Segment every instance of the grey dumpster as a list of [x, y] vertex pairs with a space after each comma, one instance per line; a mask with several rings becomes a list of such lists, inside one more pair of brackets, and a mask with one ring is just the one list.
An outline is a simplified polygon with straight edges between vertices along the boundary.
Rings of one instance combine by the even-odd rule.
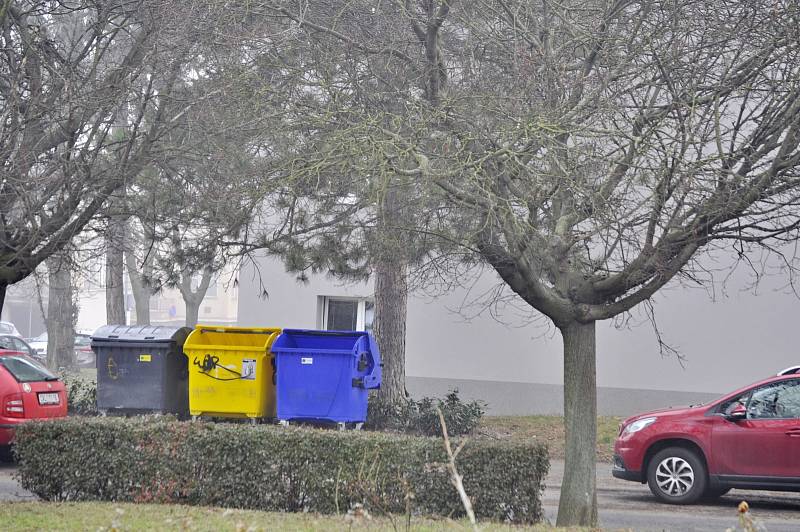
[[110, 325], [99, 328], [92, 336], [92, 348], [96, 354], [97, 374], [97, 407], [102, 412], [126, 414], [131, 413], [171, 413], [181, 416], [188, 415], [188, 376], [187, 359], [183, 353], [183, 345], [191, 329], [186, 327], [135, 326]]

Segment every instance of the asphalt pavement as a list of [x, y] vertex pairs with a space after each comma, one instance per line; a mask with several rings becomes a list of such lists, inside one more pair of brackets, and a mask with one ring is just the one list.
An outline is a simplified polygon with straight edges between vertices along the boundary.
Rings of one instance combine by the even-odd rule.
[[[716, 500], [690, 506], [675, 506], [658, 503], [646, 485], [614, 478], [611, 474], [611, 464], [597, 463], [598, 504], [600, 525], [603, 529], [612, 530], [704, 532], [709, 531], [722, 532], [738, 525], [737, 507], [741, 501], [746, 500], [750, 506], [751, 515], [770, 532], [800, 532], [800, 493], [793, 493], [735, 490]], [[552, 460], [550, 473], [547, 479], [543, 502], [546, 518], [553, 524], [556, 520], [559, 492], [564, 469], [564, 461]]]
[[[691, 506], [674, 506], [658, 503], [645, 485], [612, 478], [610, 464], [597, 463], [597, 476], [599, 516], [601, 528], [611, 530], [703, 532], [707, 531], [722, 532], [730, 528], [735, 528], [738, 522], [737, 506], [743, 499], [749, 503], [752, 516], [770, 532], [794, 532], [800, 530], [800, 493], [788, 493], [733, 490], [727, 495], [714, 501]], [[557, 512], [559, 492], [564, 469], [564, 461], [552, 460], [543, 498], [546, 519], [555, 524]], [[14, 464], [0, 463], [0, 502], [37, 500], [35, 496], [23, 489], [13, 477], [16, 468]]]
[[5, 462], [0, 462], [0, 502], [9, 502], [32, 501], [38, 500], [35, 495], [22, 488], [13, 476], [16, 471], [16, 464]]

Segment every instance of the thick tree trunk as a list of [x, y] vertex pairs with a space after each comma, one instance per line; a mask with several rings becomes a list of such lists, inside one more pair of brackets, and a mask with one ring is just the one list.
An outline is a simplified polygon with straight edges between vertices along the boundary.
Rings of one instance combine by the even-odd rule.
[[146, 325], [150, 324], [150, 302], [152, 294], [151, 287], [146, 283], [145, 274], [149, 264], [145, 262], [142, 273], [139, 272], [136, 262], [136, 258], [132, 250], [125, 253], [125, 259], [131, 285], [131, 289], [135, 303], [136, 317], [136, 325]]
[[596, 469], [597, 406], [596, 401], [596, 354], [595, 323], [582, 324], [574, 322], [560, 328], [564, 344], [564, 415], [566, 434], [565, 470], [561, 488], [557, 520], [557, 526], [597, 526]]
[[405, 350], [408, 289], [407, 280], [407, 266], [402, 258], [398, 257], [396, 261], [380, 260], [375, 266], [375, 303], [374, 334], [379, 347], [383, 365], [383, 377], [379, 395], [385, 402], [396, 403], [406, 399], [405, 378]]
[[406, 399], [405, 378], [405, 352], [408, 288], [407, 242], [404, 234], [399, 228], [407, 225], [408, 221], [403, 219], [403, 200], [402, 190], [394, 183], [389, 183], [379, 205], [379, 213], [373, 253], [373, 266], [375, 286], [375, 314], [373, 328], [383, 364], [383, 377], [379, 394], [382, 400], [391, 403], [398, 403]]
[[197, 324], [199, 320], [199, 309], [202, 301], [202, 297], [198, 300], [184, 298], [185, 306], [186, 310], [185, 325], [188, 327], [194, 328]]
[[106, 236], [106, 300], [107, 324], [126, 324], [124, 289], [124, 242], [125, 230], [123, 222], [119, 218], [111, 216]]
[[68, 260], [62, 253], [58, 253], [48, 258], [46, 262], [48, 269], [48, 304], [46, 324], [48, 333], [47, 356], [47, 364], [51, 369], [68, 368], [75, 365], [75, 358], [74, 347], [75, 333], [74, 328], [76, 313], [73, 297], [71, 273]]

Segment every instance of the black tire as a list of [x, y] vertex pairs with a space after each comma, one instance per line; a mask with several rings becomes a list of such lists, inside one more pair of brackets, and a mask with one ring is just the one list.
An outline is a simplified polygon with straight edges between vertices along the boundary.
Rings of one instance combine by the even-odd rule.
[[703, 460], [693, 451], [680, 447], [671, 447], [658, 452], [650, 460], [647, 470], [647, 480], [651, 491], [660, 501], [670, 504], [692, 504], [698, 501], [706, 492], [707, 480], [707, 472]]

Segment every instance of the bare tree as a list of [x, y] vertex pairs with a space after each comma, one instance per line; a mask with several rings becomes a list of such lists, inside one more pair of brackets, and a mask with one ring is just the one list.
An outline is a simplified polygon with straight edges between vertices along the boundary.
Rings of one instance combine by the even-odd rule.
[[[84, 0], [8, 0], [0, 6], [0, 192], [0, 305], [7, 287], [31, 274], [47, 257], [63, 248], [100, 210], [110, 195], [139, 173], [173, 118], [192, 102], [170, 100], [170, 91], [199, 39], [215, 16], [211, 9], [203, 10], [200, 2], [168, 2], [145, 0], [97, 3]], [[127, 118], [123, 135], [111, 135], [116, 115], [124, 109]], [[168, 103], [174, 103], [173, 114], [167, 113]]]
[[[440, 233], [444, 239], [458, 242], [490, 265], [516, 295], [553, 321], [564, 342], [566, 465], [558, 516], [558, 525], [597, 525], [594, 449], [596, 440], [595, 322], [618, 316], [655, 295], [668, 281], [684, 278], [703, 281], [694, 259], [702, 252], [722, 247], [744, 258], [753, 248], [781, 253], [780, 244], [797, 238], [800, 152], [800, 15], [796, 2], [641, 2], [630, 0], [553, 3], [490, 1], [457, 3], [447, 0], [374, 4], [311, 2], [299, 13], [286, 2], [269, 5], [301, 30], [317, 62], [303, 73], [320, 97], [302, 99], [293, 110], [304, 115], [305, 132], [320, 150], [316, 158], [294, 171], [319, 174], [321, 168], [390, 172], [411, 178], [444, 203]], [[400, 103], [393, 108], [382, 107], [366, 96], [376, 91]], [[381, 77], [389, 61], [396, 74]], [[782, 255], [791, 270], [793, 257]]]

